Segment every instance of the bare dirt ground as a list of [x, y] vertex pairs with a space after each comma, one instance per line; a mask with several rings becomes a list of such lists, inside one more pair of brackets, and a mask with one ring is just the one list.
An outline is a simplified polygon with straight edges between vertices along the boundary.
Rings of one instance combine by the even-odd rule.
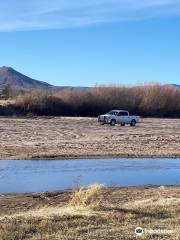
[[58, 118], [36, 118], [32, 119], [10, 118], [0, 118], [0, 159], [54, 159], [69, 158], [106, 157], [159, 157], [180, 157], [180, 119], [142, 119], [140, 124], [135, 127], [126, 126], [122, 127], [118, 125], [114, 127], [107, 125], [102, 126], [97, 123], [97, 119], [91, 118], [66, 118], [60, 117]]
[[[0, 240], [23, 240], [27, 239], [36, 240], [83, 240], [87, 239], [91, 240], [134, 240], [138, 239], [149, 240], [155, 239], [160, 240], [180, 240], [180, 187], [162, 187], [116, 188], [105, 188], [97, 189], [93, 188], [89, 191], [87, 196], [87, 191], [77, 191], [76, 198], [73, 195], [74, 190], [62, 191], [51, 193], [28, 194], [10, 195], [0, 196]], [[141, 227], [145, 230], [141, 237], [135, 234], [135, 227]], [[82, 198], [88, 200], [86, 205], [82, 205]], [[73, 198], [76, 204], [71, 205]], [[79, 195], [80, 199], [77, 198]]]

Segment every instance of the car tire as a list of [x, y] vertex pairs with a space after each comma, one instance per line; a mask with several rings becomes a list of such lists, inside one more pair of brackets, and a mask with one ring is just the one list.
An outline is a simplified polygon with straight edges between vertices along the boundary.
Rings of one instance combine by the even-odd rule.
[[132, 127], [135, 127], [136, 123], [136, 121], [137, 120], [133, 119], [130, 124]]
[[114, 119], [112, 119], [110, 123], [111, 126], [115, 126], [116, 124], [116, 120]]

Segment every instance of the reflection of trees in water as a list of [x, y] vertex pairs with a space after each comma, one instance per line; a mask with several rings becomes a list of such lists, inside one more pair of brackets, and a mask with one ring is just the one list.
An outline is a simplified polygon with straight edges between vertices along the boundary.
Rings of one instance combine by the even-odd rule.
[[81, 184], [82, 186], [82, 182], [83, 176], [81, 175], [79, 175], [73, 179], [73, 183], [75, 184], [76, 188], [80, 188]]
[[5, 175], [8, 164], [8, 160], [0, 160], [0, 182], [4, 175]]
[[1, 165], [0, 168], [0, 181], [1, 179], [2, 178], [4, 173], [4, 169], [1, 168]]

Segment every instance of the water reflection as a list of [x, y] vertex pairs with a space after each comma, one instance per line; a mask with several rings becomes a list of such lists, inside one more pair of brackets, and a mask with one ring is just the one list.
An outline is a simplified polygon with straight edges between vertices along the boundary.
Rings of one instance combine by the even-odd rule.
[[5, 160], [0, 161], [0, 192], [3, 193], [31, 192], [42, 191], [53, 191], [59, 189], [71, 188], [82, 185], [86, 185], [94, 183], [100, 183], [109, 186], [115, 185], [118, 186], [137, 186], [150, 184], [159, 185], [163, 185], [180, 184], [180, 159], [130, 159], [123, 158], [119, 159], [95, 159], [87, 160], [89, 159], [73, 160], [42, 160], [34, 161], [36, 160], [29, 161], [25, 160], [21, 161]]

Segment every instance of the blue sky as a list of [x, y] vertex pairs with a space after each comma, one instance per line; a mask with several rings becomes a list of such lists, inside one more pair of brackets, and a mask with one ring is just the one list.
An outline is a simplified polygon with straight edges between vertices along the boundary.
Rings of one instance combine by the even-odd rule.
[[172, 0], [63, 0], [32, 0], [26, 1], [10, 0], [0, 2], [0, 66], [10, 66], [27, 75], [33, 78], [45, 81], [55, 85], [90, 86], [97, 84], [129, 84], [133, 85], [151, 82], [172, 83], [180, 84], [180, 1]]

